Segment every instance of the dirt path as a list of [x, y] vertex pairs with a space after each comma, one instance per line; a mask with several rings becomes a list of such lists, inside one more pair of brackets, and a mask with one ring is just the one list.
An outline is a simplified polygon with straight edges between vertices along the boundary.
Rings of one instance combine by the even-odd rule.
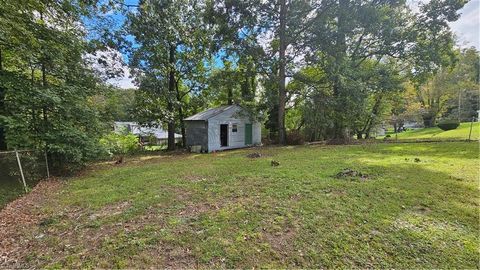
[[28, 254], [28, 250], [30, 246], [30, 240], [24, 238], [24, 232], [30, 230], [33, 226], [37, 226], [45, 216], [39, 210], [48, 200], [50, 195], [56, 193], [64, 183], [58, 180], [50, 180], [48, 181], [41, 181], [31, 192], [26, 195], [21, 197], [5, 206], [0, 212], [0, 268], [11, 268], [22, 267], [18, 262]]

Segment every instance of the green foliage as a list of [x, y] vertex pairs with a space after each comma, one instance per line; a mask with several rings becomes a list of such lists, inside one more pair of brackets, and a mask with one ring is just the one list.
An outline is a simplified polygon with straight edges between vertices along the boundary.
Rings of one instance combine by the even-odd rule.
[[99, 119], [99, 114], [92, 98], [96, 93], [97, 79], [84, 60], [88, 48], [81, 22], [82, 16], [89, 16], [94, 9], [95, 1], [91, 2], [64, 1], [60, 4], [47, 1], [29, 0], [25, 2], [1, 1], [0, 8], [0, 100], [0, 145], [5, 142], [8, 149], [20, 148], [47, 150], [53, 172], [63, 172], [79, 166], [92, 159], [96, 158], [99, 152], [98, 141], [100, 134], [107, 128]]
[[99, 152], [98, 145], [98, 138], [104, 128], [98, 118], [97, 112], [89, 102], [88, 98], [91, 96], [90, 89], [84, 87], [70, 85], [52, 86], [47, 89], [35, 87], [30, 87], [24, 78], [16, 76], [11, 73], [4, 72], [0, 76], [0, 81], [7, 82], [14, 80], [15, 84], [4, 84], [6, 94], [5, 107], [9, 113], [0, 117], [5, 124], [6, 141], [9, 148], [28, 149], [47, 149], [51, 161], [52, 171], [57, 172], [64, 171], [65, 167], [73, 169], [89, 160], [96, 158]]
[[185, 132], [183, 121], [186, 112], [190, 110], [189, 105], [190, 100], [195, 98], [204, 87], [207, 70], [206, 64], [210, 57], [209, 51], [212, 34], [211, 28], [207, 26], [203, 15], [205, 11], [205, 3], [201, 1], [184, 0], [175, 2], [155, 0], [151, 1], [141, 1], [138, 9], [127, 13], [127, 20], [124, 27], [127, 33], [135, 38], [135, 45], [127, 51], [131, 59], [129, 63], [136, 76], [139, 87], [135, 99], [136, 115], [140, 123], [154, 123], [168, 124], [169, 137], [168, 142], [168, 149], [172, 151], [175, 146], [173, 134], [176, 130], [175, 125], [179, 121], [183, 136]]
[[99, 112], [101, 119], [106, 122], [121, 121], [136, 121], [135, 114], [135, 96], [136, 90], [130, 89], [120, 89], [110, 86], [98, 86], [98, 92], [92, 98], [91, 102]]
[[453, 130], [457, 128], [460, 124], [461, 123], [455, 120], [441, 120], [437, 125], [438, 127], [444, 131]]
[[124, 134], [112, 132], [100, 138], [100, 143], [104, 149], [110, 156], [115, 155], [125, 155], [132, 154], [139, 150], [140, 146], [138, 138], [133, 134], [130, 133]]

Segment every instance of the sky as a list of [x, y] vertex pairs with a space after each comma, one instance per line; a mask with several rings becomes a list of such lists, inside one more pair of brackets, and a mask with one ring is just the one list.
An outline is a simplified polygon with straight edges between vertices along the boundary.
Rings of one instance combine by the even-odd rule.
[[480, 50], [480, 0], [470, 0], [464, 7], [460, 12], [461, 16], [457, 21], [450, 24], [453, 31], [457, 36], [458, 40], [458, 44], [462, 47], [468, 47], [473, 46]]
[[[471, 0], [458, 12], [462, 15], [456, 22], [450, 23], [450, 27], [457, 37], [457, 45], [461, 47], [469, 47], [473, 46], [480, 50], [480, 0]], [[120, 78], [110, 79], [106, 82], [124, 89], [132, 88], [136, 88], [130, 77], [130, 73], [127, 67], [123, 67], [124, 75]], [[428, 0], [409, 0], [410, 4], [415, 11], [419, 1], [420, 2], [428, 2]]]

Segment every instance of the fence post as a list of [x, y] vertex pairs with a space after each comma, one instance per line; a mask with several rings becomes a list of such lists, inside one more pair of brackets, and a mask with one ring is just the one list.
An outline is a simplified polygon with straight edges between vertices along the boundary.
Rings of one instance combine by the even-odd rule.
[[44, 153], [45, 155], [46, 171], [47, 173], [47, 179], [51, 178], [50, 177], [49, 169], [48, 160], [47, 150], [45, 149]]
[[15, 151], [16, 157], [18, 164], [21, 175], [22, 181], [24, 186], [25, 192], [26, 193], [28, 192], [27, 187], [25, 180], [21, 163], [18, 152], [15, 148]]
[[469, 133], [469, 137], [468, 140], [470, 141], [471, 140], [471, 136], [473, 125], [473, 123], [475, 119], [475, 117], [473, 117], [471, 121], [470, 129]]

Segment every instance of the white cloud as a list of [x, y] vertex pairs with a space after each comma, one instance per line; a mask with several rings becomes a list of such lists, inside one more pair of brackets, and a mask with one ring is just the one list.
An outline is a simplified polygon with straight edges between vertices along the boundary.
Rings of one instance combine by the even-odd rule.
[[137, 88], [134, 84], [128, 66], [124, 63], [123, 56], [118, 50], [112, 49], [111, 48], [105, 51], [98, 51], [94, 54], [89, 54], [85, 56], [85, 58], [89, 65], [96, 71], [97, 75], [107, 83], [124, 89], [131, 88]]
[[480, 49], [480, 0], [472, 0], [466, 4], [463, 9], [460, 10], [461, 16], [457, 21], [450, 24], [451, 28], [457, 36], [460, 46], [463, 47], [474, 46], [478, 49]]
[[[466, 47], [473, 46], [480, 50], [480, 0], [471, 0], [458, 12], [461, 14], [460, 18], [456, 21], [449, 24], [452, 30], [455, 34], [457, 38], [457, 42], [460, 47]], [[411, 9], [415, 12], [419, 12], [419, 5], [430, 2], [428, 0], [406, 0]]]
[[109, 79], [106, 82], [110, 84], [118, 87], [124, 89], [128, 89], [135, 88], [136, 90], [137, 86], [133, 83], [133, 79], [131, 78], [130, 77], [130, 71], [128, 67], [124, 66], [123, 69], [123, 76], [115, 78]]

